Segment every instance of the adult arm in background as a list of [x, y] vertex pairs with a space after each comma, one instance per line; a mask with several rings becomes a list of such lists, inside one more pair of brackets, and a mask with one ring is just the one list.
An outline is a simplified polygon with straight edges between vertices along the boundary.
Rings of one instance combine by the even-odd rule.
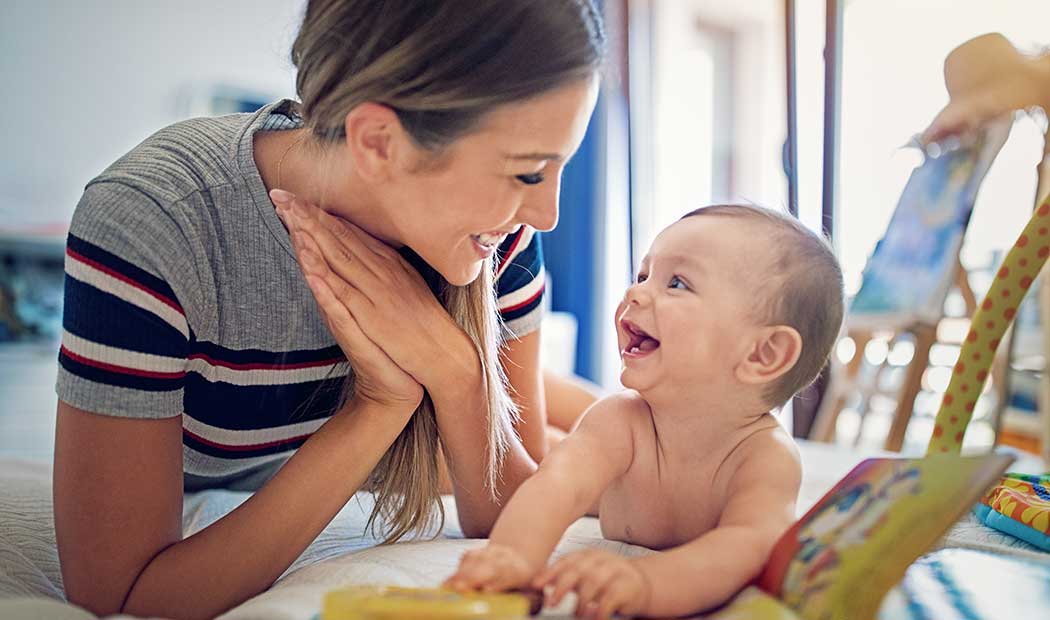
[[937, 142], [950, 136], [964, 134], [978, 128], [988, 121], [1010, 111], [1038, 107], [1050, 111], [1050, 55], [1029, 56], [1021, 53], [1001, 34], [990, 33], [969, 40], [951, 51], [944, 62], [944, 75], [950, 101], [936, 116], [922, 136], [925, 143]]

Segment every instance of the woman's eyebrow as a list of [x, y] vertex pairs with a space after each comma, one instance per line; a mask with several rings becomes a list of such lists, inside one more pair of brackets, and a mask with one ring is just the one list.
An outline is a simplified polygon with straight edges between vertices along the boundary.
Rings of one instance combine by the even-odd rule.
[[559, 162], [562, 160], [562, 156], [556, 153], [550, 153], [532, 152], [534, 153], [510, 154], [505, 155], [506, 158], [512, 160], [523, 160], [540, 161], [547, 160]]

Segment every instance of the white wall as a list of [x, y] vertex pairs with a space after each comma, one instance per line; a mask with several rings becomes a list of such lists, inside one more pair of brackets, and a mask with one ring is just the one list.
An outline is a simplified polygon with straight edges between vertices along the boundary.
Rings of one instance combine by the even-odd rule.
[[154, 131], [188, 114], [185, 96], [219, 83], [285, 97], [294, 95], [294, 73], [287, 54], [301, 18], [303, 0], [182, 0], [178, 2], [119, 0], [5, 0], [0, 3], [0, 92], [4, 92], [0, 128], [4, 149], [0, 159], [0, 227], [67, 221], [86, 182], [110, 163]]

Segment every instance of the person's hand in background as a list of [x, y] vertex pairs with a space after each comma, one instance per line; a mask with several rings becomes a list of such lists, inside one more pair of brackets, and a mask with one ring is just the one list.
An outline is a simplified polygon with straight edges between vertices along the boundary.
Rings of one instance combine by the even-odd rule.
[[1002, 34], [992, 33], [974, 38], [955, 48], [946, 58], [944, 66], [945, 81], [950, 100], [922, 135], [922, 142], [926, 144], [938, 142], [951, 136], [963, 135], [1008, 112], [1038, 106], [1050, 110], [1050, 56], [1033, 57], [1022, 54]]

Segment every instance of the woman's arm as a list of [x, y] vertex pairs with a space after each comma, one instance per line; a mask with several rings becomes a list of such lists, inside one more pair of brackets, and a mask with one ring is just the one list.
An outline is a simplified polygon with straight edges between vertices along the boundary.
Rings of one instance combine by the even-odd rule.
[[461, 527], [468, 536], [485, 536], [497, 517], [503, 502], [534, 471], [536, 466], [516, 436], [510, 435], [494, 498], [487, 485], [489, 442], [487, 390], [477, 349], [471, 339], [440, 304], [416, 270], [398, 252], [351, 223], [335, 217], [278, 189], [270, 193], [289, 231], [307, 277], [322, 277], [346, 313], [360, 326], [370, 343], [427, 389], [433, 403], [441, 441], [457, 505]]
[[541, 327], [519, 338], [509, 338], [501, 351], [500, 360], [506, 374], [511, 390], [511, 395], [518, 408], [520, 417], [516, 430], [529, 456], [538, 463], [543, 460], [550, 447], [547, 442], [548, 404], [544, 388], [544, 375], [541, 365], [540, 351], [541, 345]]
[[545, 397], [547, 422], [549, 426], [555, 427], [565, 432], [571, 432], [580, 420], [587, 409], [601, 398], [601, 389], [596, 385], [576, 376], [564, 376], [545, 369], [543, 373], [543, 386]]
[[170, 618], [212, 618], [268, 588], [317, 536], [356, 491], [407, 422], [415, 406], [389, 408], [369, 401], [346, 406], [317, 431], [260, 491], [225, 517], [189, 538], [182, 540], [182, 431], [180, 418], [154, 420], [120, 418], [88, 413], [60, 401], [57, 420], [54, 477], [55, 527], [67, 599], [99, 615], [122, 613]]
[[430, 391], [458, 514], [460, 525], [465, 536], [478, 538], [487, 536], [506, 502], [519, 486], [536, 471], [536, 465], [517, 436], [511, 435], [501, 468], [494, 499], [486, 484], [486, 473], [488, 466], [488, 429], [484, 426], [488, 415], [488, 404], [482, 379], [480, 361], [471, 347], [471, 355], [465, 357], [471, 360], [473, 367], [450, 365], [446, 367], [447, 378], [436, 383], [441, 388]]

